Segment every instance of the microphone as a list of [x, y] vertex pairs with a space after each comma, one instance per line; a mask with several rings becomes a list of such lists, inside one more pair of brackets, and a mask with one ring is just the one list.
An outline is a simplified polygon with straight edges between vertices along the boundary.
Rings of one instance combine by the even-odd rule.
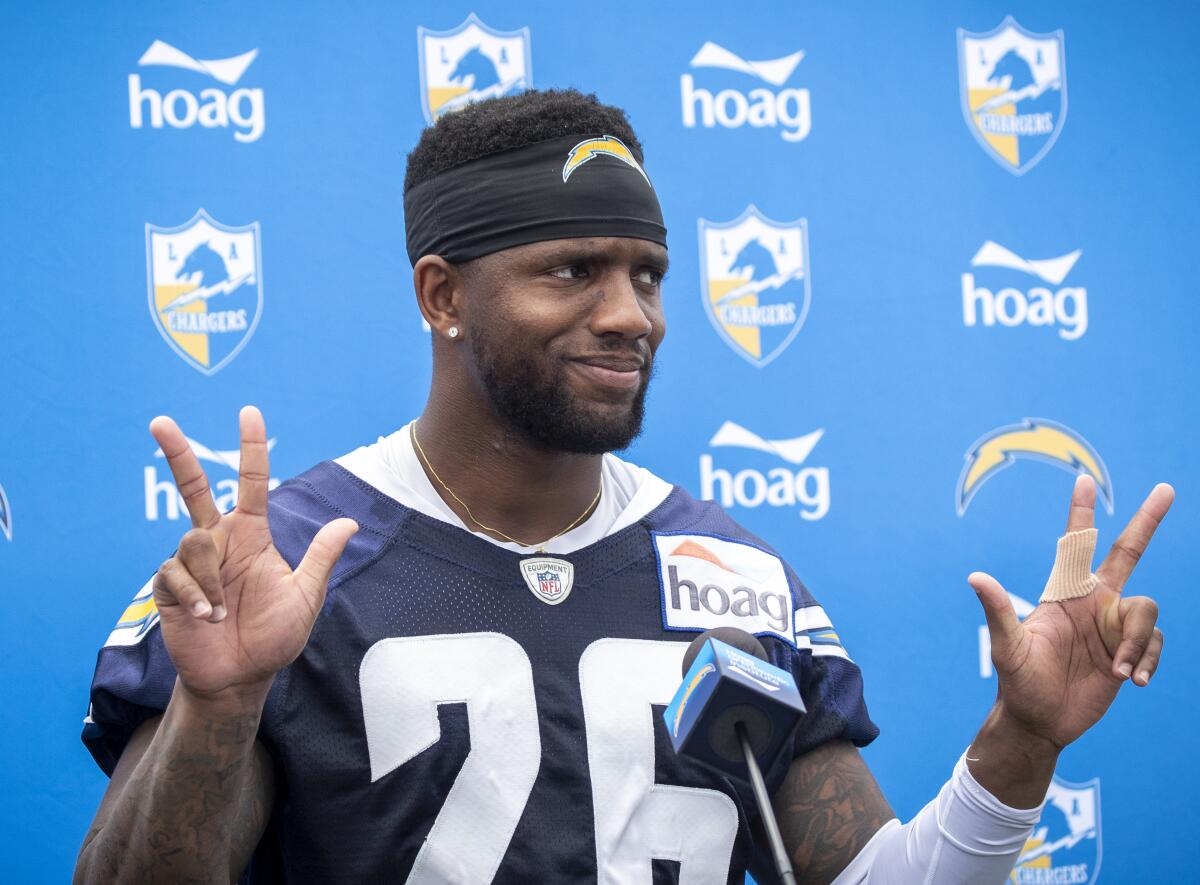
[[755, 637], [735, 627], [719, 627], [699, 635], [690, 645], [683, 659], [683, 682], [663, 714], [675, 751], [729, 776], [751, 783], [781, 881], [788, 885], [796, 882], [778, 827], [759, 765], [769, 769], [778, 758], [806, 710], [792, 675], [772, 665], [760, 641]]

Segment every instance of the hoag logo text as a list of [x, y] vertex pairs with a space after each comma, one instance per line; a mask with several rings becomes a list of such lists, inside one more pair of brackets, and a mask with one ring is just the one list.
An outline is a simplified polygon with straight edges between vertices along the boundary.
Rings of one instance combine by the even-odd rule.
[[821, 520], [830, 509], [830, 481], [828, 467], [802, 466], [823, 435], [824, 429], [819, 429], [800, 437], [780, 440], [766, 440], [733, 422], [726, 421], [708, 443], [712, 447], [731, 447], [755, 450], [778, 457], [790, 466], [777, 466], [763, 471], [749, 467], [740, 469], [717, 466], [713, 455], [703, 454], [699, 458], [700, 480], [700, 497], [705, 500], [717, 500], [725, 509], [734, 506], [756, 508], [765, 504], [772, 507], [798, 507], [800, 518], [809, 521]]
[[[129, 114], [132, 129], [141, 129], [147, 124], [154, 129], [162, 129], [165, 125], [175, 129], [189, 129], [196, 125], [206, 128], [233, 128], [233, 139], [243, 143], [258, 141], [265, 129], [264, 95], [262, 88], [239, 88], [229, 91], [213, 86], [202, 88], [196, 93], [180, 86], [164, 92], [142, 85], [141, 75], [134, 73], [128, 76]], [[138, 67], [168, 67], [193, 72], [227, 86], [235, 86], [258, 55], [257, 48], [233, 57], [218, 59], [197, 59], [161, 40], [155, 40], [138, 61]]]
[[[689, 73], [681, 75], [680, 82], [683, 125], [688, 128], [699, 126], [710, 129], [718, 126], [728, 129], [744, 127], [778, 129], [783, 141], [796, 142], [806, 139], [811, 129], [810, 95], [807, 89], [791, 87], [781, 88], [791, 77], [804, 55], [802, 50], [780, 58], [760, 61], [748, 61], [713, 42], [706, 42], [690, 61], [689, 66], [695, 69], [718, 69], [734, 72], [734, 77], [702, 76], [702, 85], [697, 85], [695, 76]], [[763, 84], [741, 91], [756, 81]], [[719, 88], [723, 81], [729, 83], [723, 88]]]

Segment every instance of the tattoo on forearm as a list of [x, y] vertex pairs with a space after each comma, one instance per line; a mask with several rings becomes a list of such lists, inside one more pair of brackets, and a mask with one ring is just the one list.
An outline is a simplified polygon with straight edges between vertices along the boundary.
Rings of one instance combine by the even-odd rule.
[[790, 852], [798, 881], [807, 885], [827, 885], [846, 867], [878, 829], [895, 815], [852, 745], [838, 742], [825, 745], [807, 754], [799, 764], [794, 765], [776, 799], [775, 805], [783, 838]]
[[164, 719], [152, 744], [138, 764], [107, 819], [88, 834], [83, 850], [90, 853], [90, 872], [108, 874], [108, 881], [189, 883], [228, 882], [242, 871], [230, 871], [230, 856], [247, 856], [266, 824], [267, 807], [262, 798], [264, 789], [270, 789], [261, 765], [256, 765], [254, 742], [259, 719], [258, 714], [248, 714], [228, 723], [195, 725], [185, 734], [171, 731], [170, 716]]

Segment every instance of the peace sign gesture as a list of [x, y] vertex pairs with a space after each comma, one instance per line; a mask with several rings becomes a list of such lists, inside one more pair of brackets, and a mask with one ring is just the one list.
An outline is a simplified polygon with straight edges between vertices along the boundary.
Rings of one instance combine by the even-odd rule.
[[164, 454], [194, 525], [182, 538], [177, 553], [161, 565], [153, 581], [153, 596], [159, 612], [163, 639], [185, 689], [198, 697], [211, 700], [264, 696], [275, 674], [295, 659], [303, 649], [324, 600], [328, 577], [358, 524], [349, 519], [335, 519], [320, 530], [294, 572], [276, 550], [269, 530], [267, 500], [269, 465], [265, 426], [260, 410], [247, 405], [239, 414], [240, 456], [237, 506], [224, 516], [218, 512], [205, 474], [178, 425], [167, 416], [156, 417], [149, 428]]
[[[976, 571], [968, 579], [983, 604], [991, 636], [993, 660], [999, 681], [998, 704], [1025, 732], [1045, 739], [1059, 749], [1072, 742], [1104, 715], [1124, 681], [1131, 678], [1135, 685], [1146, 686], [1158, 666], [1164, 637], [1155, 624], [1159, 607], [1149, 597], [1124, 597], [1121, 591], [1173, 501], [1175, 491], [1168, 484], [1157, 484], [1127, 525], [1094, 575], [1088, 575], [1095, 541], [1094, 526], [1095, 486], [1091, 477], [1081, 476], [1074, 486], [1065, 535], [1059, 544], [1059, 555], [1047, 594], [1024, 622], [1018, 620], [1003, 588], [993, 577]], [[1075, 561], [1075, 575], [1069, 574], [1068, 561]], [[1054, 586], [1066, 586], [1066, 592], [1054, 593]], [[1047, 596], [1066, 596], [1076, 594], [1050, 601]]]

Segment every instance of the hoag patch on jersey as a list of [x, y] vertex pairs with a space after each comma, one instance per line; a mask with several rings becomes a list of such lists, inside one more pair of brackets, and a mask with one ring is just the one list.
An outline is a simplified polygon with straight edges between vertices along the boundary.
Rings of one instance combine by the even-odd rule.
[[664, 629], [699, 632], [721, 626], [733, 626], [753, 634], [773, 634], [795, 646], [793, 619], [794, 599], [782, 561], [773, 554], [747, 543], [704, 534], [652, 533], [658, 562]]

